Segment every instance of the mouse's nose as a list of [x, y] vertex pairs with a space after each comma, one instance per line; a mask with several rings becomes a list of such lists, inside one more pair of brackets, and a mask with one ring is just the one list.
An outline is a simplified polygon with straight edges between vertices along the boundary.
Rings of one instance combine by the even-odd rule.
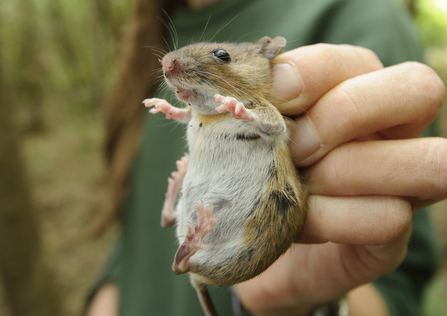
[[167, 74], [171, 72], [176, 68], [177, 64], [177, 59], [174, 58], [172, 59], [163, 60], [162, 63], [163, 67], [163, 71]]

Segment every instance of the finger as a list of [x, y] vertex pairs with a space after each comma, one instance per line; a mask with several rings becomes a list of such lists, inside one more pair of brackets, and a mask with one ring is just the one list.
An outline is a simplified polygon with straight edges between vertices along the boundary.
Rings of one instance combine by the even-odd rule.
[[359, 47], [347, 45], [316, 44], [318, 45], [305, 46], [282, 54], [275, 58], [276, 65], [273, 70], [273, 75], [274, 79], [270, 101], [284, 114], [289, 115], [297, 115], [308, 109], [320, 98], [328, 91], [340, 83], [347, 79], [363, 74], [383, 68], [382, 64], [376, 55], [371, 51], [367, 49]]
[[333, 197], [317, 195], [311, 195], [309, 198], [309, 207], [305, 225], [302, 232], [299, 237], [298, 242], [305, 243], [322, 243], [331, 242], [354, 245], [381, 245], [390, 244], [408, 230], [411, 225], [412, 215], [411, 205], [408, 201], [402, 198], [393, 196], [367, 196], [345, 197]]
[[411, 198], [412, 205], [415, 209], [447, 198], [447, 146], [447, 140], [443, 138], [420, 138], [418, 139], [357, 142], [350, 142], [335, 149], [315, 165], [306, 170], [307, 186], [310, 194], [338, 196], [345, 195], [397, 195]]
[[[328, 243], [316, 245], [293, 244], [288, 251], [259, 276], [248, 281], [238, 284], [236, 289], [244, 305], [252, 311], [263, 313], [270, 310], [274, 311], [279, 308], [292, 311], [296, 307], [301, 308], [311, 304], [326, 302], [339, 297], [359, 285], [373, 281], [396, 268], [405, 259], [411, 228], [398, 235], [388, 244], [369, 246]], [[293, 313], [285, 313], [286, 316]]]
[[427, 128], [434, 119], [443, 103], [444, 95], [444, 87], [442, 82], [434, 71], [429, 67], [419, 63], [409, 62], [356, 77], [345, 81], [333, 89], [320, 99], [308, 112], [305, 116], [298, 118], [291, 137], [293, 141], [291, 148], [294, 159], [299, 161], [298, 166], [304, 166], [314, 163], [334, 148], [341, 144], [354, 139], [364, 138], [377, 132], [376, 138], [391, 138], [395, 139], [417, 137]]

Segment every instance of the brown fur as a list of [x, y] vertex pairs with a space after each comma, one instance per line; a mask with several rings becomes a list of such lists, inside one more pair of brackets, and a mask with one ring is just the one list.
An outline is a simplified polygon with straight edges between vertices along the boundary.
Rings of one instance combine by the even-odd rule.
[[[254, 44], [248, 43], [239, 44], [225, 43], [200, 43], [184, 47], [178, 50], [165, 55], [162, 61], [165, 76], [169, 85], [185, 94], [178, 95], [181, 100], [190, 103], [193, 114], [198, 115], [199, 127], [207, 127], [207, 131], [215, 132], [222, 128], [223, 119], [228, 119], [229, 114], [220, 115], [209, 109], [213, 104], [209, 97], [215, 94], [232, 97], [243, 103], [245, 108], [250, 110], [253, 119], [248, 121], [254, 132], [232, 133], [237, 141], [257, 142], [261, 137], [270, 140], [264, 143], [265, 154], [272, 158], [268, 160], [270, 165], [260, 165], [268, 174], [260, 188], [250, 191], [249, 199], [252, 204], [249, 209], [239, 210], [241, 214], [236, 220], [243, 223], [243, 245], [217, 247], [214, 254], [221, 260], [206, 260], [195, 263], [189, 260], [198, 250], [191, 245], [193, 238], [191, 233], [190, 239], [185, 239], [176, 254], [173, 266], [176, 273], [191, 272], [191, 282], [196, 289], [203, 308], [207, 315], [217, 315], [206, 289], [208, 284], [223, 285], [232, 285], [251, 279], [264, 271], [288, 249], [297, 237], [304, 223], [307, 206], [307, 199], [298, 174], [293, 164], [287, 142], [287, 133], [292, 126], [291, 122], [283, 117], [274, 106], [265, 99], [272, 86], [272, 69], [274, 65], [273, 58], [280, 52], [286, 41], [280, 37], [272, 39], [265, 37]], [[203, 142], [203, 132], [199, 132], [189, 140], [196, 145]], [[220, 50], [224, 51], [224, 59], [214, 54]], [[208, 138], [208, 142], [217, 140], [221, 135], [217, 132], [216, 138]], [[237, 155], [230, 159], [238, 159]]]
[[[270, 168], [270, 177], [266, 181], [267, 185], [261, 199], [253, 202], [253, 209], [249, 217], [245, 219], [244, 232], [244, 243], [250, 246], [235, 258], [229, 258], [222, 266], [210, 266], [206, 265], [190, 267], [190, 272], [195, 273], [194, 278], [200, 277], [201, 282], [208, 284], [223, 285], [231, 285], [245, 281], [256, 276], [265, 270], [287, 250], [297, 237], [304, 223], [307, 206], [307, 199], [304, 187], [301, 182], [296, 169], [292, 162], [289, 147], [279, 148], [276, 154], [277, 158]], [[278, 111], [272, 105], [268, 105], [272, 116]], [[287, 124], [289, 128], [292, 124], [290, 121]]]
[[[276, 108], [265, 99], [271, 88], [273, 59], [285, 44], [285, 39], [280, 37], [272, 39], [265, 37], [255, 43], [200, 43], [187, 46], [164, 56], [162, 62], [165, 77], [169, 86], [178, 90], [177, 97], [191, 106], [192, 118], [187, 134], [190, 153], [188, 167], [192, 174], [187, 173], [183, 182], [183, 193], [179, 201], [177, 233], [181, 243], [173, 264], [174, 273], [191, 273], [191, 281], [197, 292], [205, 313], [214, 316], [216, 312], [206, 289], [208, 284], [231, 285], [251, 279], [265, 270], [287, 250], [297, 237], [304, 223], [306, 211], [306, 197], [290, 155], [287, 142], [287, 134], [291, 124], [283, 118]], [[221, 206], [220, 213], [214, 218], [211, 212], [212, 207], [208, 208], [208, 225], [201, 209], [197, 208], [198, 214], [190, 207], [199, 198], [212, 199], [221, 193], [233, 196], [240, 194], [237, 201], [228, 208]], [[223, 97], [231, 97], [233, 104], [226, 109], [233, 114], [217, 114], [221, 107], [217, 101]], [[207, 176], [217, 167], [223, 180], [214, 186], [206, 182]], [[219, 169], [226, 161], [239, 161], [241, 165], [233, 165], [233, 169]], [[199, 243], [209, 233], [205, 246], [208, 252], [198, 253], [204, 249]], [[234, 191], [229, 190], [238, 180], [242, 187], [234, 187]], [[242, 109], [236, 105], [239, 100], [248, 111]], [[234, 122], [230, 120], [242, 118], [247, 121]]]
[[227, 117], [230, 115], [227, 113], [221, 113], [223, 114], [209, 115], [200, 115], [200, 120], [203, 125], [204, 126], [220, 120], [225, 117]]

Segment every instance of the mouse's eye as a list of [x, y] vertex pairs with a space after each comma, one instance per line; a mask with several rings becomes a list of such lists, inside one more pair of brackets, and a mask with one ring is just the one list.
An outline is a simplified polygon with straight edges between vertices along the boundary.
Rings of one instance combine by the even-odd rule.
[[226, 63], [231, 61], [231, 60], [230, 56], [228, 52], [222, 49], [217, 49], [212, 52], [213, 56], [220, 59], [221, 61], [226, 62]]

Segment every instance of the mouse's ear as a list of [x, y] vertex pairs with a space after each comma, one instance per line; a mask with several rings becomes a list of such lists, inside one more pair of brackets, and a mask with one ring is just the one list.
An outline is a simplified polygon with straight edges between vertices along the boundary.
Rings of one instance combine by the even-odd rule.
[[266, 36], [258, 40], [257, 44], [261, 44], [261, 48], [260, 53], [270, 60], [272, 59], [282, 52], [282, 46], [283, 48], [286, 44], [286, 39], [283, 37], [278, 36], [272, 39], [270, 37]]

